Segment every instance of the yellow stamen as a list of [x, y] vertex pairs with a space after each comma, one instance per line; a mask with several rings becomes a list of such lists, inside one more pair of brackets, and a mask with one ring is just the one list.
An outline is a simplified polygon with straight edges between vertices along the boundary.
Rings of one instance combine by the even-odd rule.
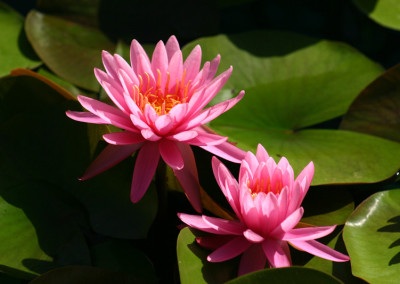
[[[183, 72], [181, 80], [177, 79], [175, 89], [173, 93], [169, 93], [170, 75], [168, 71], [166, 74], [167, 76], [164, 91], [161, 88], [161, 71], [157, 68], [157, 78], [155, 84], [155, 90], [151, 85], [151, 81], [149, 73], [144, 73], [147, 78], [146, 87], [143, 79], [142, 75], [138, 75], [139, 81], [139, 86], [135, 85], [133, 88], [133, 93], [132, 98], [136, 104], [144, 113], [145, 104], [150, 104], [159, 115], [163, 115], [168, 113], [173, 107], [179, 104], [188, 102], [190, 98], [189, 89], [191, 83], [190, 79], [185, 86], [186, 68]], [[195, 93], [192, 90], [190, 93]]]

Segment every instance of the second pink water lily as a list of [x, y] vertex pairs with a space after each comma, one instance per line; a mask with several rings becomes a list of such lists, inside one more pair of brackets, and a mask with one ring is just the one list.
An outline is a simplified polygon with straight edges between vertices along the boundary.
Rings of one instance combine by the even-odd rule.
[[137, 41], [133, 39], [130, 52], [131, 66], [120, 56], [103, 52], [103, 62], [106, 72], [95, 68], [96, 77], [116, 107], [85, 96], [79, 96], [78, 100], [88, 112], [67, 111], [67, 115], [77, 121], [100, 124], [113, 124], [124, 131], [106, 134], [103, 137], [109, 144], [84, 173], [81, 179], [88, 179], [110, 168], [140, 149], [137, 158], [132, 180], [131, 197], [133, 202], [139, 201], [146, 191], [156, 170], [160, 157], [172, 168], [193, 206], [197, 211], [201, 211], [199, 184], [196, 165], [190, 145], [198, 146], [208, 151], [233, 162], [240, 162], [245, 153], [227, 142], [227, 138], [206, 131], [202, 126], [234, 106], [244, 95], [243, 91], [236, 97], [208, 108], [204, 108], [221, 89], [231, 75], [232, 67], [215, 77], [220, 61], [219, 55], [210, 62], [205, 62], [201, 70], [201, 48], [197, 45], [184, 61], [177, 39], [172, 35], [165, 45], [161, 40], [157, 45], [150, 60], [145, 51]]
[[197, 238], [197, 242], [204, 247], [215, 250], [206, 258], [211, 262], [218, 262], [227, 260], [242, 254], [238, 274], [242, 275], [265, 267], [266, 263], [271, 267], [283, 267], [291, 265], [291, 260], [288, 243], [297, 248], [325, 259], [341, 262], [348, 261], [349, 257], [314, 240], [330, 234], [336, 226], [295, 228], [302, 217], [304, 211], [301, 204], [308, 190], [314, 174], [314, 166], [312, 162], [294, 179], [293, 169], [284, 156], [277, 165], [260, 144], [255, 155], [249, 151], [240, 166], [239, 181], [236, 181], [229, 171], [217, 158], [213, 157], [212, 165], [215, 177], [223, 193], [237, 216], [239, 220], [226, 220], [214, 217], [190, 215], [181, 213], [177, 214], [183, 222], [192, 227], [213, 234], [208, 236]]

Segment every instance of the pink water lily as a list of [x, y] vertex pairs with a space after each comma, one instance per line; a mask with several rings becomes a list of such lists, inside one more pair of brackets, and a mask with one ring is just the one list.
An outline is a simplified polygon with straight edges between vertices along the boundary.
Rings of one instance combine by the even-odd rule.
[[193, 153], [189, 145], [198, 146], [208, 151], [233, 162], [240, 162], [246, 153], [227, 142], [227, 138], [209, 132], [202, 126], [231, 108], [244, 96], [243, 90], [236, 97], [208, 108], [203, 109], [221, 89], [231, 75], [232, 67], [215, 77], [220, 60], [219, 55], [210, 62], [205, 62], [201, 70], [201, 48], [197, 45], [184, 61], [177, 39], [172, 35], [165, 45], [162, 41], [158, 42], [150, 60], [143, 48], [136, 40], [132, 41], [130, 52], [131, 66], [118, 54], [112, 55], [103, 50], [102, 57], [106, 72], [96, 68], [94, 74], [116, 107], [85, 96], [78, 96], [78, 100], [88, 112], [67, 111], [67, 116], [78, 121], [99, 124], [113, 124], [124, 131], [105, 134], [103, 138], [109, 144], [84, 173], [81, 179], [84, 180], [92, 177], [115, 165], [140, 148], [133, 175], [131, 191], [131, 200], [136, 203], [143, 197], [156, 170], [160, 157], [172, 168], [194, 208], [200, 212], [201, 208], [199, 181]]
[[314, 174], [314, 166], [311, 161], [295, 179], [292, 167], [284, 156], [277, 165], [260, 144], [255, 155], [248, 151], [240, 166], [239, 181], [236, 181], [229, 171], [217, 158], [213, 157], [212, 164], [215, 177], [223, 193], [237, 216], [239, 220], [227, 220], [214, 217], [190, 215], [178, 213], [179, 218], [189, 226], [213, 234], [208, 236], [197, 238], [197, 242], [202, 246], [215, 250], [206, 258], [211, 262], [218, 262], [227, 260], [242, 254], [238, 274], [241, 275], [264, 268], [267, 262], [270, 267], [285, 267], [291, 265], [291, 260], [288, 243], [297, 248], [322, 258], [339, 262], [348, 261], [349, 257], [330, 248], [314, 240], [332, 233], [336, 226], [295, 228], [302, 217], [304, 211], [301, 204], [308, 190]]

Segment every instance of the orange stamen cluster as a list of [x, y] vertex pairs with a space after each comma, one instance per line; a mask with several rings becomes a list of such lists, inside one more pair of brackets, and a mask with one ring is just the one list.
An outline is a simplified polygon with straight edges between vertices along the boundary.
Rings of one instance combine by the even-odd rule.
[[247, 182], [247, 186], [253, 198], [255, 198], [256, 197], [258, 193], [263, 192], [266, 194], [270, 192], [273, 192], [274, 194], [278, 194], [281, 192], [282, 188], [282, 182], [283, 181], [279, 180], [272, 189], [270, 179], [269, 177], [265, 183], [263, 178], [259, 179], [258, 179], [253, 183], [252, 187], [249, 179]]
[[138, 75], [139, 79], [139, 86], [135, 85], [133, 88], [133, 95], [132, 97], [137, 106], [144, 112], [146, 104], [151, 105], [157, 113], [158, 115], [162, 115], [166, 114], [175, 106], [179, 104], [188, 102], [190, 98], [189, 93], [189, 88], [191, 83], [190, 79], [185, 85], [185, 80], [186, 70], [184, 70], [181, 80], [177, 79], [176, 85], [174, 89], [171, 94], [169, 89], [170, 79], [170, 75], [167, 71], [167, 78], [165, 86], [162, 90], [161, 85], [161, 72], [157, 69], [158, 75], [155, 88], [151, 87], [150, 82], [150, 77], [148, 73], [144, 73], [148, 80], [145, 85], [142, 75]]

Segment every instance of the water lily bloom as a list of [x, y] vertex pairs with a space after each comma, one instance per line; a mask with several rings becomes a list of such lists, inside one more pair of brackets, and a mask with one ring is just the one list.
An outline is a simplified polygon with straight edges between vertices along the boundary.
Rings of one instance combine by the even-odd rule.
[[248, 151], [240, 166], [239, 181], [236, 181], [229, 171], [217, 158], [213, 157], [212, 164], [214, 175], [223, 193], [237, 216], [239, 220], [227, 220], [203, 215], [199, 216], [178, 213], [179, 218], [189, 226], [213, 234], [208, 236], [200, 237], [196, 239], [201, 246], [215, 250], [206, 258], [211, 262], [218, 262], [227, 260], [242, 254], [238, 274], [241, 275], [264, 268], [267, 262], [270, 267], [285, 267], [291, 265], [291, 260], [288, 243], [294, 247], [325, 259], [341, 262], [348, 261], [349, 257], [330, 248], [314, 240], [323, 237], [331, 233], [336, 226], [296, 228], [304, 212], [301, 204], [307, 192], [314, 174], [314, 166], [311, 161], [295, 179], [292, 167], [284, 156], [277, 165], [260, 144], [255, 155]]
[[136, 203], [143, 197], [156, 170], [160, 157], [171, 167], [196, 211], [201, 211], [200, 190], [196, 165], [190, 145], [198, 146], [208, 151], [233, 162], [240, 162], [246, 153], [227, 142], [227, 138], [209, 132], [202, 126], [212, 120], [235, 105], [244, 95], [243, 91], [236, 97], [204, 109], [225, 84], [232, 72], [232, 67], [215, 77], [220, 60], [219, 55], [210, 62], [205, 62], [201, 70], [201, 48], [197, 45], [184, 61], [177, 39], [172, 35], [165, 45], [162, 41], [158, 42], [150, 60], [143, 48], [136, 40], [132, 41], [130, 52], [131, 66], [118, 54], [112, 55], [103, 50], [102, 59], [106, 72], [96, 68], [94, 72], [97, 79], [115, 105], [115, 107], [85, 96], [78, 96], [78, 100], [88, 112], [67, 111], [67, 116], [78, 121], [99, 124], [110, 124], [120, 128], [124, 131], [105, 134], [103, 138], [109, 144], [87, 169], [81, 178], [83, 180], [90, 178], [110, 168], [140, 149], [137, 158], [133, 176], [131, 191], [131, 200]]

